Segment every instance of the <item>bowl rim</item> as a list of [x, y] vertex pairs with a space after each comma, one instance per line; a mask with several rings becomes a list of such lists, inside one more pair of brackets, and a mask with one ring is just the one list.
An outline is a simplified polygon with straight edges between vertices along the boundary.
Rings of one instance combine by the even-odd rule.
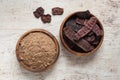
[[88, 56], [95, 53], [101, 46], [103, 42], [104, 36], [104, 29], [101, 23], [98, 18], [94, 15], [90, 13], [92, 17], [93, 16], [96, 17], [102, 29], [103, 33], [101, 34], [103, 34], [101, 39], [97, 47], [91, 51], [86, 53], [78, 52], [71, 49], [69, 47], [64, 40], [62, 35], [64, 34], [62, 33], [65, 22], [72, 16], [77, 13], [83, 12], [85, 11], [77, 11], [75, 12], [74, 12], [67, 16], [63, 21], [60, 27], [59, 33], [60, 39], [63, 45], [67, 50], [68, 51], [73, 54], [77, 55], [78, 56]]
[[[60, 53], [60, 49], [59, 44], [57, 40], [54, 35], [51, 34], [51, 33], [44, 29], [34, 29], [30, 30], [24, 33], [18, 40], [16, 46], [16, 55], [17, 59], [21, 66], [30, 71], [35, 72], [42, 72], [46, 70], [52, 66], [58, 59]], [[18, 52], [19, 46], [20, 41], [26, 36], [31, 33], [33, 33], [34, 32], [40, 32], [44, 33], [50, 37], [54, 42], [56, 46], [57, 53], [56, 58], [52, 64], [48, 66], [44, 69], [41, 70], [33, 69], [27, 66], [21, 61], [20, 62], [19, 57], [20, 53]]]

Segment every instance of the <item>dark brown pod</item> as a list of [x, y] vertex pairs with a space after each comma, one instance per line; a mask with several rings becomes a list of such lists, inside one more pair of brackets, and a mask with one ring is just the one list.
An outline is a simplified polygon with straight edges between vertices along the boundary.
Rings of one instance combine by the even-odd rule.
[[[84, 12], [86, 11], [78, 11], [80, 12], [75, 12], [71, 14], [67, 17], [65, 18], [61, 25], [60, 30], [60, 38], [63, 45], [69, 52], [78, 56], [85, 56], [93, 54], [99, 49], [103, 41], [104, 35], [104, 30], [102, 25], [98, 18], [96, 17], [88, 11]], [[84, 36], [79, 40], [83, 39], [81, 40], [86, 44], [87, 44], [86, 40], [87, 41], [89, 41], [92, 46], [95, 46], [93, 47], [95, 48], [91, 47], [92, 50], [88, 51], [87, 52], [80, 49], [79, 48], [79, 47], [75, 45], [79, 45], [78, 44], [73, 45], [75, 43], [74, 42], [74, 41], [71, 40], [75, 38], [74, 37], [73, 35], [72, 38], [65, 36], [64, 32], [64, 28], [69, 25], [73, 25], [75, 27], [76, 24], [71, 24], [69, 23], [68, 25], [67, 21], [68, 21], [72, 18], [76, 18], [74, 17], [81, 19], [88, 19], [84, 21], [89, 21], [87, 20], [91, 18], [89, 17], [95, 17], [97, 20], [96, 24], [98, 25], [101, 30], [101, 33], [98, 29], [98, 28], [99, 27], [95, 28], [94, 32], [88, 31], [88, 35], [86, 32], [86, 35], [90, 38], [87, 38], [87, 40], [84, 38]], [[79, 25], [83, 24], [83, 22], [79, 20], [77, 20], [77, 24], [81, 24]], [[99, 36], [100, 37], [99, 40], [99, 42], [96, 38], [96, 36]], [[70, 44], [68, 43], [72, 43], [73, 46], [72, 47], [71, 49], [70, 45], [71, 45], [71, 44], [69, 45]], [[69, 35], [67, 36], [69, 36], [71, 32], [68, 31]], [[83, 50], [87, 49], [87, 46], [86, 48], [84, 46], [82, 47], [86, 49]], [[91, 24], [92, 23], [87, 24], [90, 26]], [[65, 38], [68, 38], [66, 42]], [[83, 43], [79, 43], [82, 45], [84, 45]], [[73, 31], [75, 30], [71, 28]], [[75, 49], [72, 49], [74, 48], [77, 48]], [[81, 29], [83, 28], [78, 28]], [[85, 12], [85, 16], [84, 14]], [[94, 34], [95, 36], [93, 36]], [[90, 46], [89, 44], [88, 46]], [[78, 49], [77, 51], [76, 49]], [[81, 13], [83, 14], [80, 14]], [[84, 24], [85, 26], [85, 23]], [[77, 30], [76, 31], [77, 33]], [[91, 43], [92, 42], [94, 43]]]

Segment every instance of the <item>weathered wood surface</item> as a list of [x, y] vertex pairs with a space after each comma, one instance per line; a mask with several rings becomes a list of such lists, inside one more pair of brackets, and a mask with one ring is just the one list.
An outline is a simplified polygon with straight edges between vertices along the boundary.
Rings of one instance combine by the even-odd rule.
[[[0, 80], [120, 80], [120, 0], [0, 0]], [[77, 11], [87, 10], [88, 9], [89, 10], [99, 18], [103, 25], [105, 32], [105, 36], [104, 41], [101, 48], [95, 53], [97, 54], [87, 57], [77, 57], [67, 52], [61, 44], [59, 37], [59, 30], [61, 23], [66, 16], [71, 13]], [[54, 67], [44, 72], [40, 73], [33, 73], [26, 70], [19, 66], [19, 65], [16, 59], [15, 50], [16, 43], [18, 39], [22, 34], [28, 30], [32, 29], [34, 28], [40, 28], [45, 29], [49, 31], [53, 34], [55, 35], [59, 42], [60, 46], [61, 49], [59, 58], [57, 62], [54, 66]], [[41, 6], [45, 8], [45, 13], [51, 13], [51, 8], [55, 7], [57, 6], [62, 7], [66, 10], [62, 16], [52, 16], [52, 22], [49, 24], [44, 24], [38, 19], [34, 18], [34, 17], [32, 13], [38, 6]]]

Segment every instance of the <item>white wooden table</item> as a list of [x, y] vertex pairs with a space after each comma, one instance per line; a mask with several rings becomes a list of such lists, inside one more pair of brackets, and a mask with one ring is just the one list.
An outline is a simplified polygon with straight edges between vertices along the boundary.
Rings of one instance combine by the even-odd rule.
[[[120, 80], [120, 0], [0, 0], [0, 80]], [[87, 57], [77, 57], [67, 52], [61, 44], [59, 36], [59, 31], [61, 23], [66, 16], [73, 12], [77, 11], [81, 11], [84, 10], [88, 10], [99, 18], [103, 25], [105, 32], [104, 43], [103, 41], [102, 47], [95, 53], [97, 54]], [[19, 66], [19, 65], [16, 58], [15, 51], [16, 42], [23, 33], [34, 28], [38, 28], [45, 29], [52, 33], [58, 39], [60, 46], [60, 55], [58, 60], [54, 66], [53, 68], [41, 73], [36, 73], [30, 72]], [[52, 22], [49, 24], [43, 24], [40, 19], [36, 19], [33, 15], [33, 11], [40, 6], [44, 7], [45, 11], [46, 14], [51, 12], [51, 8], [58, 6], [59, 7], [63, 7], [65, 11], [63, 15], [61, 16], [52, 16]]]

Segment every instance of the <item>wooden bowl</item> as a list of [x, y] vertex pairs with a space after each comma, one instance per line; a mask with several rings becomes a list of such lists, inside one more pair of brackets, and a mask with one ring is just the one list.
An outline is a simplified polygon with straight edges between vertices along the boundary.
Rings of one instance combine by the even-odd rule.
[[[60, 33], [59, 33], [61, 41], [63, 45], [69, 52], [78, 56], [87, 56], [95, 53], [100, 47], [103, 41], [104, 35], [104, 30], [102, 25], [98, 18], [97, 19], [100, 26], [103, 31], [102, 35], [103, 34], [103, 36], [101, 38], [100, 42], [99, 43], [96, 48], [95, 48], [91, 51], [86, 53], [82, 52], [78, 52], [71, 49], [66, 43], [63, 37], [63, 29], [66, 21], [71, 17], [77, 13], [84, 12], [82, 11], [77, 11], [79, 12], [75, 12], [66, 17], [63, 21], [60, 28]], [[91, 16], [94, 16], [95, 17], [92, 13]]]
[[[60, 50], [58, 42], [56, 38], [49, 32], [43, 29], [33, 29], [23, 34], [19, 39], [16, 46], [16, 56], [21, 66], [22, 66], [26, 69], [33, 72], [40, 72], [45, 70], [49, 68], [57, 61], [59, 54]], [[56, 46], [56, 49], [57, 53], [56, 57], [54, 61], [51, 65], [47, 66], [47, 68], [42, 70], [39, 70], [33, 69], [27, 66], [21, 61], [19, 59], [21, 58], [19, 56], [20, 54], [18, 50], [19, 49], [20, 41], [26, 36], [30, 33], [34, 33], [32, 32], [40, 32], [44, 33], [50, 37], [54, 42]]]

